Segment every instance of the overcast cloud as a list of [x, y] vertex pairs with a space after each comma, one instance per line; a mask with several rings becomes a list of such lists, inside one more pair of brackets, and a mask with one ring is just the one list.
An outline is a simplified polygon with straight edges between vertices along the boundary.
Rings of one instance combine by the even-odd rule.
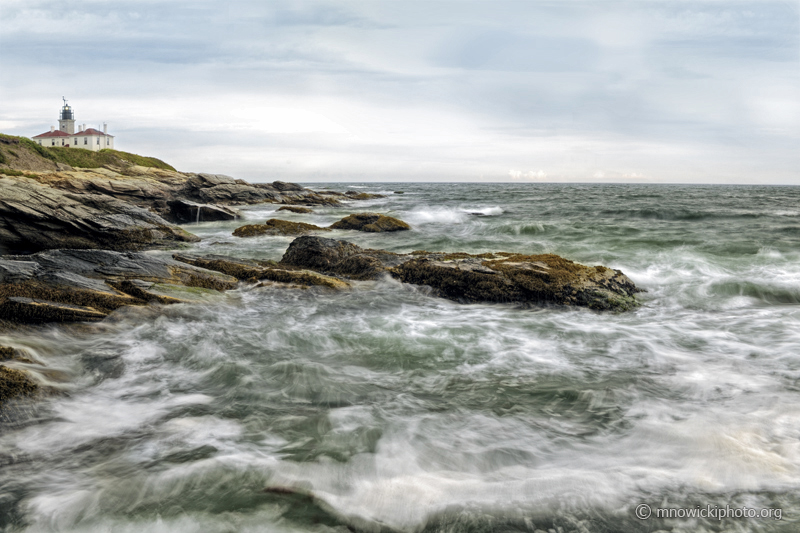
[[159, 157], [184, 170], [216, 172], [254, 180], [332, 181], [336, 180], [483, 181], [604, 181], [768, 183], [800, 183], [800, 4], [795, 1], [468, 1], [201, 1], [69, 2], [1, 0], [0, 11], [0, 132], [31, 137], [55, 125], [62, 95], [74, 106], [78, 123], [108, 124], [118, 149]]

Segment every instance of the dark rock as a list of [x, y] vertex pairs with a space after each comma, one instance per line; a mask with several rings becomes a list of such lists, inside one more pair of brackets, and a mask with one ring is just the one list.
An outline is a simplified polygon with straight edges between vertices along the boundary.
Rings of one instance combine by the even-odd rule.
[[241, 237], [249, 237], [265, 235], [278, 235], [282, 236], [293, 235], [301, 235], [316, 231], [330, 231], [330, 229], [316, 226], [312, 224], [275, 219], [270, 219], [264, 224], [255, 224], [247, 225], [237, 228], [233, 233], [234, 236]]
[[330, 226], [331, 229], [336, 229], [355, 230], [369, 232], [388, 232], [408, 230], [411, 229], [408, 224], [396, 218], [383, 215], [376, 213], [359, 213], [357, 214], [352, 214], [335, 223]]
[[221, 206], [205, 204], [201, 204], [185, 200], [172, 200], [167, 202], [170, 214], [170, 220], [180, 223], [189, 223], [205, 221], [235, 220], [239, 217], [239, 213], [232, 209]]
[[289, 246], [280, 263], [309, 269], [328, 274], [338, 275], [354, 279], [374, 279], [386, 270], [386, 265], [391, 264], [396, 255], [386, 251], [364, 249], [354, 244], [344, 241], [310, 236], [296, 238]]
[[404, 194], [404, 191], [394, 191], [393, 194], [401, 195]]
[[302, 214], [312, 213], [313, 211], [312, 209], [303, 207], [295, 206], [282, 206], [276, 211], [287, 211], [295, 213]]
[[27, 373], [21, 370], [0, 366], [0, 407], [4, 406], [7, 401], [18, 396], [33, 395], [38, 389], [38, 385]]
[[637, 306], [633, 296], [637, 290], [635, 286], [622, 272], [602, 267], [589, 267], [575, 263], [553, 254], [530, 255], [512, 254], [483, 254], [479, 256], [464, 254], [429, 254], [423, 257], [418, 256], [391, 269], [391, 275], [403, 282], [433, 287], [442, 297], [465, 302], [518, 302], [539, 304], [546, 303], [583, 306], [601, 310], [627, 310]]
[[267, 183], [252, 183], [254, 184], [249, 184], [253, 187], [268, 190], [274, 192], [272, 193], [277, 193], [281, 192], [272, 185], [273, 184]]
[[291, 191], [298, 192], [306, 190], [305, 188], [297, 184], [280, 181], [273, 181], [272, 186], [277, 190], [283, 192]]
[[347, 283], [338, 279], [305, 270], [301, 270], [293, 267], [289, 268], [273, 262], [260, 262], [214, 255], [200, 257], [183, 254], [174, 254], [173, 259], [195, 266], [210, 270], [214, 270], [237, 278], [243, 281], [253, 281], [266, 280], [279, 283], [303, 286], [321, 286], [336, 289], [342, 289], [348, 287]]
[[0, 346], [0, 361], [5, 361], [17, 358], [19, 353], [13, 348], [6, 346]]
[[350, 199], [357, 200], [369, 200], [374, 199], [385, 198], [385, 195], [368, 193], [358, 193], [360, 192], [350, 190], [345, 192], [344, 195]]
[[222, 183], [211, 186], [209, 181], [196, 177], [187, 181], [183, 193], [187, 198], [205, 203], [226, 205], [237, 204], [252, 204], [268, 202], [277, 202], [280, 198], [280, 194], [269, 190], [246, 185], [237, 184], [232, 179], [230, 183]]
[[302, 194], [295, 192], [286, 191], [279, 203], [287, 204], [308, 205], [319, 205], [336, 206], [341, 204], [337, 199], [330, 196], [312, 192], [306, 192]]
[[445, 254], [421, 251], [402, 255], [379, 250], [364, 249], [345, 241], [308, 236], [295, 239], [284, 254], [281, 263], [354, 279], [371, 279], [386, 273], [405, 283], [430, 286], [442, 297], [462, 302], [514, 302], [534, 304], [553, 304], [582, 306], [600, 310], [628, 310], [637, 306], [634, 294], [640, 290], [620, 271], [600, 266], [590, 267], [578, 264], [553, 254], [527, 255], [505, 253], [472, 255], [464, 253]]
[[8, 251], [32, 252], [45, 249], [62, 248], [104, 248], [114, 250], [134, 250], [156, 246], [174, 245], [180, 242], [193, 242], [200, 239], [172, 225], [156, 214], [126, 202], [101, 194], [72, 194], [45, 186], [26, 178], [5, 178], [0, 180], [0, 244]]
[[104, 250], [50, 250], [27, 256], [1, 256], [0, 261], [0, 273], [14, 272], [13, 276], [3, 275], [0, 285], [0, 320], [27, 323], [86, 321], [99, 320], [120, 307], [131, 305], [145, 305], [149, 302], [174, 303], [182, 300], [152, 292], [148, 289], [154, 283], [219, 290], [226, 290], [236, 287], [237, 279], [210, 271], [191, 267], [170, 259], [160, 259], [146, 254], [129, 252], [123, 253]]
[[34, 261], [12, 261], [4, 260], [0, 255], [0, 283], [14, 283], [28, 280], [34, 277], [40, 269], [38, 263]]
[[0, 304], [0, 319], [17, 322], [28, 323], [55, 322], [76, 322], [101, 320], [107, 316], [105, 312], [89, 307], [22, 297], [7, 297]]

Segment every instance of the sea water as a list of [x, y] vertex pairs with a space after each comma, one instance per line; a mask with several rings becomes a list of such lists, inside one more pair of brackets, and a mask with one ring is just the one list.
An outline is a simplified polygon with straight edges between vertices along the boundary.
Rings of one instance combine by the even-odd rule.
[[[313, 187], [387, 194], [385, 198], [293, 214], [268, 204], [246, 207], [241, 221], [192, 223], [184, 227], [203, 238], [190, 252], [278, 260], [292, 239], [288, 237], [232, 238], [235, 227], [275, 217], [326, 226], [352, 212], [379, 211], [408, 221], [413, 231], [375, 234], [335, 231], [325, 235], [395, 252], [432, 251], [555, 253], [580, 263], [621, 269], [643, 290], [640, 309], [618, 315], [577, 308], [458, 303], [434, 297], [428, 289], [386, 279], [356, 283], [350, 291], [244, 286], [205, 303], [122, 309], [99, 325], [47, 328], [0, 335], [0, 344], [24, 348], [43, 366], [34, 371], [53, 393], [5, 410], [0, 428], [0, 527], [8, 531], [168, 532], [523, 531], [592, 532], [799, 531], [800, 520], [800, 187], [504, 184], [332, 184]], [[734, 517], [685, 517], [688, 509], [729, 509]], [[741, 508], [770, 514], [766, 519], [734, 515]], [[673, 509], [673, 518], [658, 518], [659, 509]]]

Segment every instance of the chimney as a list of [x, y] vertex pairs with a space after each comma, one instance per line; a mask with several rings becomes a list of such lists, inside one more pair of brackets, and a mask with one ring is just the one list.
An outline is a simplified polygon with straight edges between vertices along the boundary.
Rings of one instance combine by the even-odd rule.
[[54, 132], [55, 128], [54, 126], [51, 126], [51, 130], [49, 131]]
[[107, 123], [104, 123], [103, 126], [103, 133], [107, 135]]

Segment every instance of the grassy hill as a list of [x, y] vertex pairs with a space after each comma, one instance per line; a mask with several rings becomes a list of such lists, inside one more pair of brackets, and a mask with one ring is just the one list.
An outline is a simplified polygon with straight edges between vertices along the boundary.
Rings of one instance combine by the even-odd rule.
[[176, 170], [171, 166], [159, 159], [110, 149], [104, 149], [96, 152], [78, 148], [52, 147], [42, 147], [28, 138], [0, 134], [0, 169], [10, 169], [18, 171], [31, 170], [41, 171], [54, 170], [57, 162], [79, 168], [97, 168], [107, 165], [122, 167], [133, 165], [171, 170]]

